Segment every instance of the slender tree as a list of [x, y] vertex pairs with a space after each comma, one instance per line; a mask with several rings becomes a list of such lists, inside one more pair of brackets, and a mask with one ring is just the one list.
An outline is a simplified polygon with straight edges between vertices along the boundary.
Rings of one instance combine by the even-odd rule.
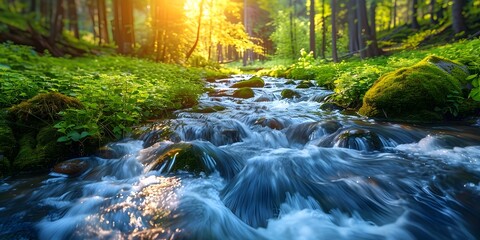
[[290, 37], [291, 49], [292, 59], [295, 59], [295, 41], [294, 30], [295, 32], [294, 25], [294, 11], [293, 13], [294, 7], [293, 7], [294, 5], [293, 0], [290, 0], [289, 3], [290, 11], [289, 15], [290, 31]]
[[349, 0], [347, 11], [348, 30], [349, 38], [349, 50], [352, 54], [353, 53], [359, 50], [358, 28], [357, 23], [357, 7], [356, 0]]
[[456, 35], [461, 34], [463, 34], [467, 29], [465, 22], [465, 18], [463, 12], [463, 10], [466, 4], [466, 0], [453, 0], [452, 11], [452, 27]]
[[107, 17], [107, 11], [106, 4], [105, 0], [97, 0], [97, 4], [98, 24], [99, 44], [103, 44], [101, 43], [108, 44], [109, 42], [108, 28]]
[[314, 57], [316, 57], [316, 44], [315, 39], [316, 41], [315, 34], [315, 0], [310, 0], [310, 11], [309, 15], [310, 25], [309, 39], [310, 45], [310, 51], [313, 52]]
[[202, 21], [204, 3], [205, 0], [201, 0], [199, 7], [199, 15], [197, 23], [198, 24], [197, 27], [196, 39], [193, 45], [189, 51], [186, 56], [186, 60], [188, 61], [188, 60], [194, 51], [198, 44], [200, 36], [201, 24], [201, 19]]
[[412, 0], [411, 11], [412, 12], [411, 17], [411, 27], [414, 29], [419, 29], [420, 27], [420, 26], [417, 19], [418, 15], [418, 0]]
[[430, 23], [433, 24], [438, 24], [438, 20], [435, 17], [435, 6], [436, 0], [430, 0], [429, 10], [430, 18]]
[[331, 7], [332, 13], [331, 17], [332, 31], [332, 57], [334, 62], [339, 62], [338, 56], [337, 53], [337, 27], [336, 23], [337, 9], [337, 5], [336, 0], [331, 0]]
[[322, 58], [326, 59], [325, 58], [326, 46], [326, 32], [327, 28], [326, 24], [325, 7], [325, 0], [322, 0], [322, 43], [321, 52]]
[[68, 14], [69, 24], [69, 30], [73, 32], [74, 33], [74, 37], [78, 39], [80, 38], [78, 22], [77, 5], [75, 0], [68, 0], [67, 3]]

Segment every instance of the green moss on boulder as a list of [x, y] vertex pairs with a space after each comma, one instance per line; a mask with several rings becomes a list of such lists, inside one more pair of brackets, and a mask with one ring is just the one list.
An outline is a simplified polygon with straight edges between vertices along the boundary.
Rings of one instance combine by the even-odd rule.
[[232, 85], [231, 88], [239, 88], [250, 87], [248, 88], [257, 87], [264, 87], [265, 85], [265, 83], [263, 79], [257, 76], [255, 76], [251, 78], [250, 79], [238, 82]]
[[366, 93], [363, 99], [363, 104], [359, 111], [361, 115], [375, 118], [412, 121], [434, 121], [443, 119], [445, 114], [437, 109], [447, 109], [451, 103], [447, 101], [449, 95], [461, 95], [462, 82], [467, 75], [467, 70], [463, 66], [446, 59], [430, 56], [413, 66], [399, 69], [381, 76]]
[[51, 92], [47, 93], [43, 93], [39, 94], [32, 98], [19, 104], [15, 105], [9, 109], [9, 119], [18, 124], [23, 124], [31, 126], [36, 126], [37, 124], [52, 123], [60, 117], [58, 113], [68, 108], [81, 108], [82, 106], [81, 102], [78, 99], [66, 96], [62, 94], [55, 92]]
[[244, 88], [240, 88], [236, 90], [235, 90], [232, 96], [236, 98], [241, 98], [246, 99], [254, 97], [254, 92], [251, 88], [247, 87], [242, 87]]
[[13, 162], [14, 171], [42, 171], [47, 170], [52, 167], [56, 163], [64, 160], [73, 156], [70, 148], [62, 143], [59, 143], [55, 140], [59, 137], [59, 133], [52, 127], [47, 126], [40, 129], [38, 133], [33, 133], [23, 134], [18, 141], [19, 145], [19, 151]]
[[303, 88], [307, 88], [314, 87], [314, 84], [307, 80], [303, 81], [295, 88], [299, 88], [299, 89]]
[[281, 97], [285, 99], [286, 98], [290, 99], [295, 98], [301, 97], [299, 96], [301, 95], [297, 92], [293, 90], [289, 89], [283, 89], [281, 93]]

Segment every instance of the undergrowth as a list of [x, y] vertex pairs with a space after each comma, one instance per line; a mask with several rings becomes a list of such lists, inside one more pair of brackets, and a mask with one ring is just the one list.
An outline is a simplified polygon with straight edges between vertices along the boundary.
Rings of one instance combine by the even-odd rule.
[[119, 56], [94, 56], [71, 59], [50, 57], [48, 53], [41, 56], [29, 47], [7, 44], [0, 44], [0, 109], [5, 109], [31, 98], [40, 93], [57, 92], [76, 98], [81, 101], [84, 107], [79, 109], [68, 109], [60, 113], [61, 117], [54, 127], [64, 135], [58, 140], [63, 141], [80, 141], [88, 136], [111, 139], [123, 137], [131, 131], [131, 127], [147, 119], [158, 118], [172, 110], [195, 105], [199, 95], [203, 92], [203, 82], [199, 80], [207, 75], [212, 76], [216, 74], [214, 70], [208, 70], [201, 68], [185, 68], [179, 66], [155, 63], [151, 61]]

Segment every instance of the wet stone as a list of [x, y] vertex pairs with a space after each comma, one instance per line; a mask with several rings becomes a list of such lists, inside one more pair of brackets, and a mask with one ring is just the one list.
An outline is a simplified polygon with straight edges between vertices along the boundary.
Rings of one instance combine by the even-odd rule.
[[82, 174], [89, 168], [89, 164], [85, 161], [81, 159], [74, 159], [72, 160], [68, 160], [64, 162], [58, 164], [54, 166], [53, 171], [54, 172], [67, 175], [72, 177], [81, 175]]

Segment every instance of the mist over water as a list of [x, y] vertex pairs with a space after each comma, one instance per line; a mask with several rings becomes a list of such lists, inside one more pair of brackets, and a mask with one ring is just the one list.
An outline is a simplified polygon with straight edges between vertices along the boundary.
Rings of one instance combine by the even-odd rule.
[[[221, 106], [224, 110], [208, 113], [196, 113], [190, 109], [176, 112], [176, 118], [146, 126], [143, 136], [109, 144], [119, 157], [114, 159], [106, 159], [95, 156], [80, 159], [88, 164], [88, 169], [79, 176], [71, 177], [53, 172], [48, 175], [3, 180], [0, 184], [0, 238], [13, 239], [324, 239], [480, 239], [480, 130], [479, 126], [460, 123], [424, 126], [377, 122], [352, 114], [320, 110], [323, 100], [332, 92], [316, 87], [305, 89], [296, 89], [302, 96], [295, 99], [281, 99], [280, 94], [283, 89], [296, 87], [284, 84], [285, 79], [265, 78], [265, 88], [255, 88], [255, 98], [243, 100], [222, 96], [202, 96], [199, 108]], [[191, 148], [196, 160], [196, 166], [185, 166], [180, 153], [176, 153], [167, 161], [159, 161], [168, 151], [180, 145]], [[230, 85], [249, 76], [236, 76], [213, 84], [216, 91], [231, 92]]]

